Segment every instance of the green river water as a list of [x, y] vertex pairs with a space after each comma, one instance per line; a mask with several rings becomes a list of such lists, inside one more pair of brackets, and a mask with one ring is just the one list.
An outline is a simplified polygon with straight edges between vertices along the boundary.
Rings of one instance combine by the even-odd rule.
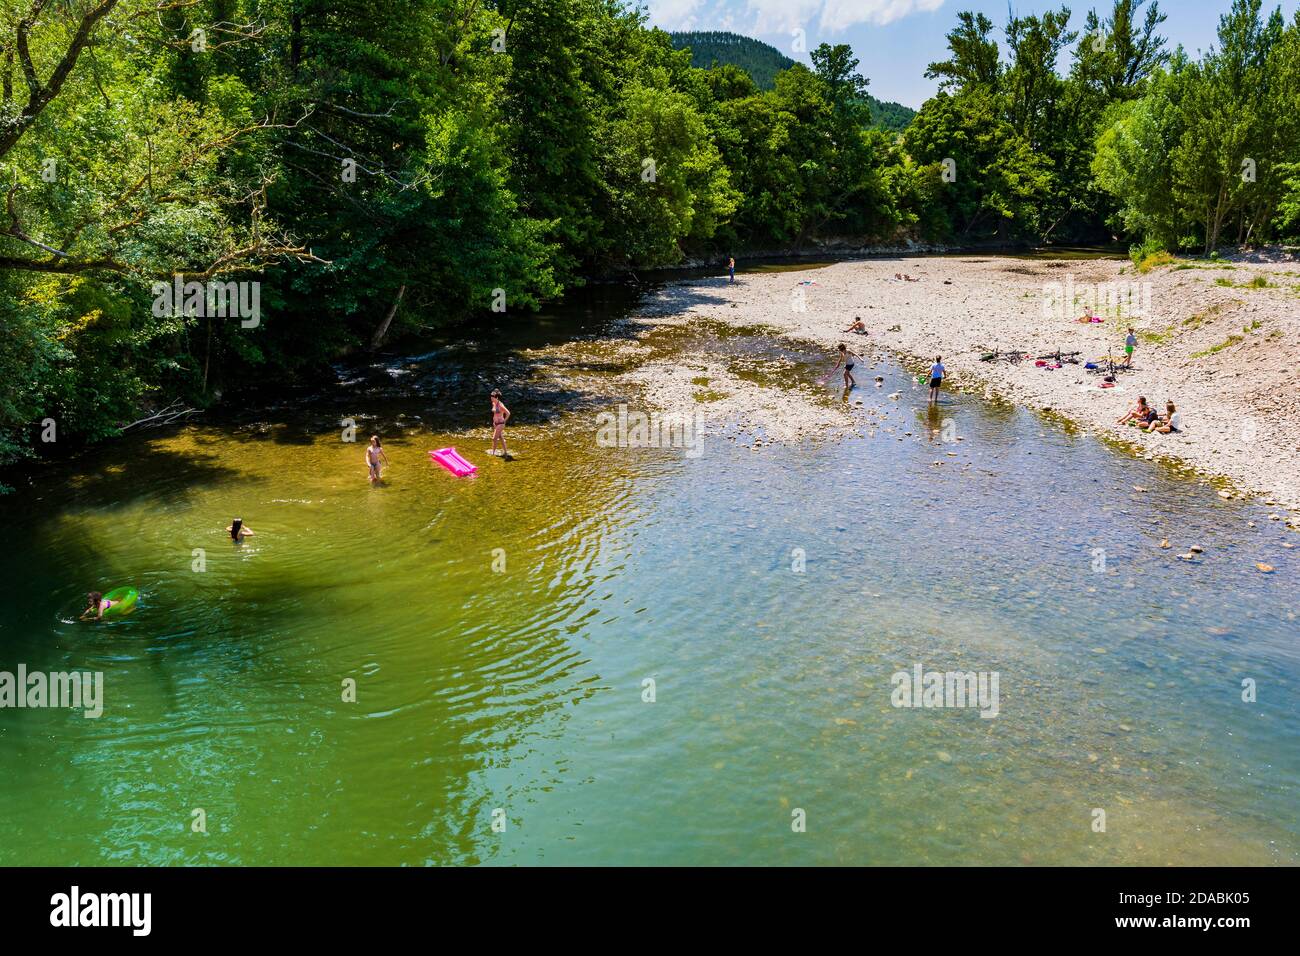
[[[953, 393], [933, 416], [900, 367], [882, 359], [886, 387], [862, 396], [903, 434], [790, 447], [706, 439], [701, 453], [597, 446], [593, 401], [574, 390], [509, 388], [554, 345], [581, 335], [598, 342], [627, 303], [595, 294], [515, 331], [341, 368], [333, 387], [230, 413], [171, 431], [136, 436], [38, 471], [0, 502], [8, 534], [1, 560], [0, 670], [103, 672], [103, 717], [52, 709], [0, 709], [0, 864], [1293, 864], [1299, 861], [1298, 560], [1261, 504], [1221, 501], [1212, 488], [1020, 410]], [[916, 666], [1000, 674], [1000, 713], [891, 707], [891, 674]], [[85, 591], [124, 584], [141, 589], [139, 609], [118, 623], [74, 624]], [[339, 421], [347, 416], [386, 436], [388, 483], [368, 487], [359, 444], [342, 442]], [[515, 461], [487, 457], [486, 388], [506, 387]], [[789, 355], [807, 382], [820, 376], [824, 357], [753, 334], [735, 335], [733, 352]], [[455, 444], [481, 471], [461, 480], [429, 464], [427, 449]], [[257, 532], [240, 546], [222, 532], [236, 514]], [[925, 437], [951, 418], [962, 443]], [[1195, 542], [1206, 550], [1194, 564], [1172, 556]], [[1243, 703], [1242, 680], [1253, 679], [1259, 699]], [[344, 680], [356, 681], [356, 702], [343, 701]]]

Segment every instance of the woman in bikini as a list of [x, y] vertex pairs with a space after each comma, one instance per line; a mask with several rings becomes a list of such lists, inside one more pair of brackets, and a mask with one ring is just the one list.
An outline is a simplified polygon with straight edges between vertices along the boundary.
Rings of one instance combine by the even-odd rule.
[[234, 542], [238, 543], [242, 542], [245, 537], [254, 535], [252, 529], [243, 524], [242, 519], [238, 518], [234, 518], [231, 525], [226, 530]]
[[1136, 407], [1117, 420], [1117, 424], [1124, 425], [1131, 421], [1144, 426], [1147, 422], [1151, 411], [1147, 403], [1145, 396], [1139, 395], [1137, 399], [1137, 403]]
[[497, 455], [497, 444], [499, 439], [501, 449], [499, 453], [501, 457], [508, 457], [504, 435], [504, 427], [511, 414], [509, 410], [500, 399], [501, 394], [498, 389], [493, 389], [490, 395], [493, 433], [490, 454]]
[[377, 435], [372, 435], [366, 451], [366, 461], [369, 472], [369, 480], [373, 486], [381, 480], [381, 463], [387, 466], [388, 460]]

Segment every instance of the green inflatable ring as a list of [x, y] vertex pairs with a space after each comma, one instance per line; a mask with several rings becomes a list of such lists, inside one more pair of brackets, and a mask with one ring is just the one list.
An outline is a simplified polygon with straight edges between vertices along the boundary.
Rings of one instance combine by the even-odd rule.
[[113, 602], [111, 606], [103, 611], [102, 617], [107, 618], [124, 616], [133, 610], [138, 598], [138, 591], [131, 587], [122, 587], [113, 590], [103, 595], [103, 599]]

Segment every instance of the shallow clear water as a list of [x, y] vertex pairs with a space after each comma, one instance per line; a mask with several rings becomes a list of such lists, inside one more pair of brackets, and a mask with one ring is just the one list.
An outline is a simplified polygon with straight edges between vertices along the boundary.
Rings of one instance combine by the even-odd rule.
[[[759, 449], [713, 437], [694, 460], [675, 450], [597, 448], [591, 396], [535, 389], [512, 400], [514, 462], [488, 458], [482, 386], [545, 359], [544, 345], [599, 331], [618, 303], [596, 301], [583, 325], [561, 310], [503, 349], [501, 336], [341, 371], [337, 388], [239, 418], [124, 442], [47, 470], [0, 504], [11, 535], [0, 561], [7, 613], [0, 620], [0, 669], [103, 671], [106, 712], [96, 721], [62, 710], [0, 710], [0, 863], [438, 864], [442, 863], [1295, 864], [1300, 857], [1295, 795], [1299, 772], [1297, 554], [1262, 506], [1220, 500], [1211, 488], [1019, 410], [953, 394], [932, 417], [900, 368], [881, 361], [886, 387], [860, 393], [885, 419], [872, 438]], [[999, 713], [891, 707], [892, 673], [928, 669], [999, 672]], [[140, 609], [116, 624], [69, 624], [86, 589], [139, 586]], [[366, 485], [360, 445], [340, 441], [339, 419], [383, 431], [392, 465], [384, 488]], [[460, 481], [428, 463], [426, 451], [448, 443], [481, 466], [478, 476]], [[735, 352], [784, 350], [807, 364], [819, 357], [759, 338], [737, 336]], [[222, 532], [237, 513], [258, 533], [237, 547]], [[1194, 543], [1206, 549], [1195, 564], [1173, 556]], [[1258, 702], [1241, 701], [1244, 678], [1256, 681]], [[206, 811], [207, 833], [191, 832], [194, 809]], [[356, 703], [340, 699], [346, 678], [357, 681]], [[932, 434], [950, 420], [960, 443]], [[1094, 810], [1106, 810], [1106, 832], [1093, 832]]]

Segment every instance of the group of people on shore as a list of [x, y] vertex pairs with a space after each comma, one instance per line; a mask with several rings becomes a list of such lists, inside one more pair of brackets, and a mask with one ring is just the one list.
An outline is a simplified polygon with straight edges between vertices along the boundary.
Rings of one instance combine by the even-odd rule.
[[1119, 419], [1116, 423], [1122, 425], [1132, 424], [1150, 433], [1175, 434], [1182, 432], [1182, 416], [1172, 401], [1166, 402], [1166, 413], [1162, 416], [1148, 404], [1146, 397], [1139, 395], [1136, 406]]

